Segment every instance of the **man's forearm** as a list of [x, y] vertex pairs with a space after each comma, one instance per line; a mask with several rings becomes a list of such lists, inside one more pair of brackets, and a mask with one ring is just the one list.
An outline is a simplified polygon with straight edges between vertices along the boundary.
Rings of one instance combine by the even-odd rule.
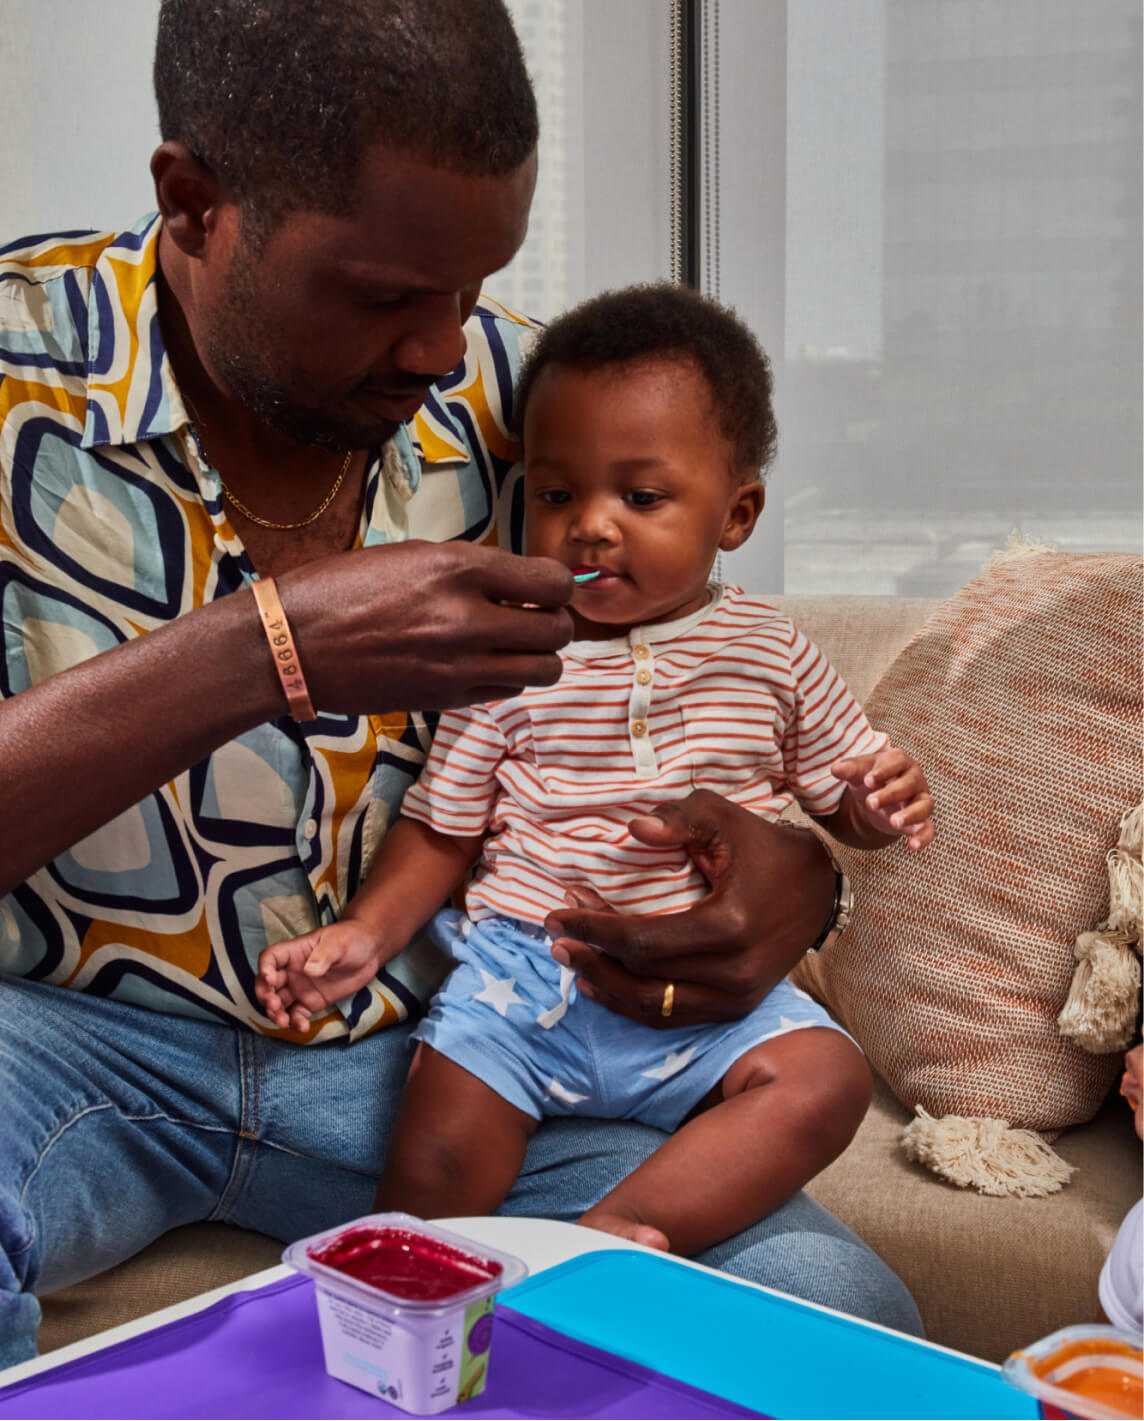
[[285, 703], [251, 593], [236, 593], [65, 671], [0, 703], [0, 894], [6, 893], [57, 856], [237, 735], [285, 710]]
[[782, 969], [772, 986], [794, 967], [810, 948], [818, 943], [830, 921], [835, 903], [836, 871], [829, 852], [818, 836], [812, 830], [784, 823], [785, 846], [781, 871], [786, 876], [788, 915], [786, 931], [772, 938], [775, 949], [774, 966]]

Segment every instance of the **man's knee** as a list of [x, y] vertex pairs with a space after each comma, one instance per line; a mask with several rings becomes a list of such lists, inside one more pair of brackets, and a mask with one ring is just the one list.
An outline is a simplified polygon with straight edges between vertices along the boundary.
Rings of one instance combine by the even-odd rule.
[[639, 1123], [563, 1117], [545, 1119], [530, 1141], [520, 1177], [502, 1212], [575, 1221], [651, 1155], [668, 1138], [662, 1131]]
[[4, 1382], [3, 1369], [31, 1360], [36, 1356], [36, 1334], [40, 1325], [42, 1315], [38, 1299], [29, 1292], [9, 1293], [0, 1288], [0, 1384]]
[[833, 1309], [920, 1337], [924, 1335], [921, 1317], [907, 1288], [893, 1271], [849, 1229], [807, 1194], [801, 1192], [761, 1222], [699, 1255], [697, 1261], [745, 1279]]

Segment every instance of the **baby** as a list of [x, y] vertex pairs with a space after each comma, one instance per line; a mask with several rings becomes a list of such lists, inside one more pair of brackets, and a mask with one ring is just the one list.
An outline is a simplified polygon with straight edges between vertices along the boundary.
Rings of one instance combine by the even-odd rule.
[[543, 928], [547, 916], [590, 889], [619, 912], [674, 914], [709, 891], [685, 851], [659, 843], [656, 807], [705, 787], [758, 814], [777, 818], [794, 800], [844, 843], [873, 849], [903, 838], [917, 851], [933, 839], [933, 802], [919, 765], [874, 730], [822, 653], [764, 599], [709, 581], [716, 554], [743, 546], [764, 506], [761, 474], [776, 447], [769, 364], [753, 337], [732, 313], [684, 288], [661, 285], [608, 293], [571, 311], [542, 332], [517, 382], [516, 419], [523, 427], [526, 550], [561, 561], [574, 573], [574, 632], [559, 684], [442, 716], [429, 758], [362, 886], [339, 922], [264, 951], [257, 993], [272, 1021], [304, 1029], [312, 1012], [355, 992], [404, 946], [476, 863], [451, 951], [458, 963], [414, 1034], [419, 1040], [376, 1203], [427, 1217], [493, 1213], [509, 1193], [539, 1119], [552, 1113], [636, 1119], [675, 1133], [580, 1221], [652, 1246], [691, 1255], [746, 1228], [788, 1199], [847, 1146], [868, 1105], [870, 1077], [859, 1049], [810, 998], [785, 981], [741, 1021], [673, 1020], [674, 984], [656, 983], [657, 1016], [648, 1025], [611, 1013], [581, 988]]

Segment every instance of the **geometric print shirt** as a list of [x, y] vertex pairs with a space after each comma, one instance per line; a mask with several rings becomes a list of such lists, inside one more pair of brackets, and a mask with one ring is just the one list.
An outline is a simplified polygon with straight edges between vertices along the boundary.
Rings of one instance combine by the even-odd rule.
[[537, 923], [564, 904], [569, 887], [591, 887], [618, 912], [653, 914], [680, 912], [710, 890], [684, 849], [645, 846], [628, 833], [628, 820], [704, 787], [761, 816], [776, 820], [795, 801], [810, 815], [827, 816], [835, 810], [846, 788], [828, 769], [840, 757], [876, 752], [886, 744], [823, 654], [786, 617], [759, 597], [713, 584], [708, 604], [683, 619], [638, 628], [612, 640], [574, 642], [563, 649], [564, 674], [554, 686], [531, 687], [508, 699], [443, 713], [427, 763], [404, 801], [403, 813], [449, 836], [487, 835], [477, 875], [466, 893], [466, 910], [473, 920], [498, 914]]
[[[359, 1036], [418, 1012], [441, 975], [428, 943], [416, 941], [355, 996], [321, 1014], [307, 1033], [277, 1030], [263, 1015], [252, 990], [259, 953], [268, 945], [339, 918], [424, 759], [432, 733], [426, 716], [405, 712], [357, 717], [324, 714], [302, 727], [285, 714], [228, 742], [41, 869], [0, 901], [0, 971], [167, 1012], [220, 1021], [307, 1043]], [[157, 308], [156, 266], [160, 219], [152, 215], [122, 234], [69, 232], [0, 247], [0, 696], [5, 697], [253, 582], [254, 567], [227, 517], [217, 473], [200, 459], [162, 339]], [[511, 542], [521, 523], [518, 452], [507, 425], [511, 388], [532, 326], [483, 297], [466, 328], [469, 346], [460, 366], [431, 390], [421, 411], [369, 460], [358, 546], [422, 537]]]

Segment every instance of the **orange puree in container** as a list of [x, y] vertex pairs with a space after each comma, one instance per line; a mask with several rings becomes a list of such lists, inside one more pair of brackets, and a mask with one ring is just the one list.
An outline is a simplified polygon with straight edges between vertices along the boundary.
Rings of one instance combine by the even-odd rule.
[[1140, 1351], [1113, 1339], [1090, 1339], [1064, 1344], [1046, 1357], [1033, 1364], [1032, 1369], [1037, 1376], [1051, 1385], [1120, 1411], [1129, 1416], [1144, 1416], [1144, 1378], [1121, 1367], [1094, 1365], [1080, 1368], [1066, 1376], [1059, 1375], [1060, 1369], [1073, 1359], [1099, 1355], [1111, 1358], [1122, 1357], [1139, 1361]]

